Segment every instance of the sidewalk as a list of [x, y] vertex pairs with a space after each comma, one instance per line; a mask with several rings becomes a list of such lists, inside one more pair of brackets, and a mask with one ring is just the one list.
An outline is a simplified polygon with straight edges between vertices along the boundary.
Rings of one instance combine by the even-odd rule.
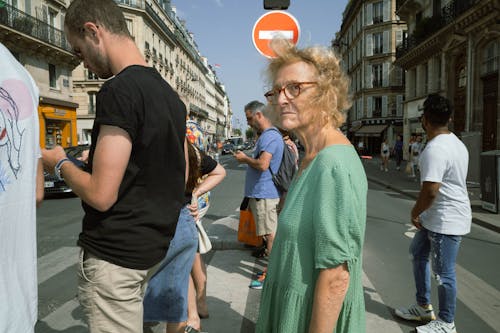
[[[372, 160], [364, 159], [363, 163], [368, 180], [378, 184], [416, 200], [420, 189], [420, 184], [419, 180], [408, 176], [404, 171], [406, 164], [406, 160], [401, 163], [401, 170], [397, 171], [395, 161], [389, 160], [389, 171], [387, 172], [380, 170], [380, 158], [374, 157]], [[470, 185], [468, 188], [472, 211], [472, 222], [483, 227], [500, 233], [500, 214], [494, 214], [481, 208], [480, 189], [478, 185]]]

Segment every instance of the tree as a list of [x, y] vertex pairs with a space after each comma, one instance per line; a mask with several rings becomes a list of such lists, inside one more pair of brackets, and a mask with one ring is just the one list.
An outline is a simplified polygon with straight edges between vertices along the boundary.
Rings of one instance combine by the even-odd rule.
[[237, 128], [233, 129], [233, 135], [236, 136], [241, 136], [242, 134], [241, 129]]
[[253, 140], [255, 134], [252, 128], [250, 126], [249, 129], [248, 127], [245, 133], [246, 135], [246, 140]]

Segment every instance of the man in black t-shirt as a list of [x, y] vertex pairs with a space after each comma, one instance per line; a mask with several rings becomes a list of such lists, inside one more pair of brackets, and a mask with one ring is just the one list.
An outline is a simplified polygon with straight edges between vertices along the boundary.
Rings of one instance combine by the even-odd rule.
[[61, 147], [42, 151], [45, 168], [64, 178], [66, 182], [81, 199], [85, 214], [78, 244], [81, 248], [79, 272], [79, 299], [88, 321], [90, 332], [108, 332], [133, 333], [142, 332], [142, 302], [144, 285], [164, 257], [175, 230], [184, 196], [186, 166], [185, 129], [186, 109], [176, 93], [155, 69], [148, 66], [129, 33], [121, 9], [111, 0], [74, 0], [68, 8], [65, 20], [65, 33], [76, 54], [83, 60], [85, 67], [106, 81], [97, 95], [97, 108], [87, 169], [83, 171], [70, 163]]

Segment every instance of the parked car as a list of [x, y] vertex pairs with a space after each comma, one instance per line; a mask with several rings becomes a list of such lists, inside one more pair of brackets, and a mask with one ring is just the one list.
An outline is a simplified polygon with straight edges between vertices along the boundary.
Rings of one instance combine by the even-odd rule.
[[223, 155], [227, 154], [231, 154], [235, 151], [235, 147], [234, 146], [232, 143], [227, 143], [223, 145], [221, 153]]
[[[44, 191], [46, 195], [62, 193], [71, 193], [72, 189], [66, 184], [64, 180], [59, 180], [54, 174], [44, 171]], [[89, 149], [89, 145], [78, 145], [64, 148], [65, 151], [68, 157], [74, 164], [83, 169], [85, 163], [77, 159], [82, 156], [82, 152]]]
[[244, 149], [247, 150], [252, 149], [254, 146], [253, 142], [249, 141], [248, 141], [244, 143]]

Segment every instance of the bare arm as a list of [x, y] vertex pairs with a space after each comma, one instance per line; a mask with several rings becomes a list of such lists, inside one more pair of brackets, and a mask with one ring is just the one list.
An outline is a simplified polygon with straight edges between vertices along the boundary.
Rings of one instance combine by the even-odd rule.
[[309, 329], [309, 333], [329, 333], [333, 332], [337, 322], [349, 284], [350, 275], [345, 263], [334, 268], [324, 269], [321, 270], [316, 283], [312, 313]]
[[198, 197], [214, 188], [225, 178], [226, 174], [226, 172], [224, 168], [219, 164], [217, 164], [216, 168], [209, 173], [202, 183], [198, 185], [196, 189], [193, 192], [193, 196], [194, 196]]
[[273, 155], [268, 152], [264, 151], [261, 153], [257, 159], [252, 158], [240, 151], [237, 151], [234, 155], [234, 156], [239, 162], [248, 164], [251, 167], [255, 169], [260, 171], [264, 171], [268, 169]]
[[36, 205], [38, 208], [41, 204], [44, 198], [44, 176], [42, 159], [40, 158], [39, 157], [37, 164], [36, 185]]
[[416, 202], [411, 212], [411, 219], [413, 224], [419, 229], [422, 227], [419, 219], [419, 215], [426, 210], [431, 207], [435, 199], [438, 194], [441, 183], [435, 182], [430, 182], [424, 181]]
[[[126, 131], [118, 127], [103, 125], [101, 128], [93, 158], [92, 174], [83, 171], [72, 163], [64, 163], [61, 168], [61, 172], [66, 182], [81, 199], [94, 208], [103, 212], [111, 208], [116, 201], [118, 196], [118, 191], [128, 164], [132, 148], [132, 143], [130, 137]], [[58, 149], [48, 150], [42, 150], [45, 168], [52, 172], [54, 167], [57, 162], [66, 156], [62, 148], [57, 146]]]

